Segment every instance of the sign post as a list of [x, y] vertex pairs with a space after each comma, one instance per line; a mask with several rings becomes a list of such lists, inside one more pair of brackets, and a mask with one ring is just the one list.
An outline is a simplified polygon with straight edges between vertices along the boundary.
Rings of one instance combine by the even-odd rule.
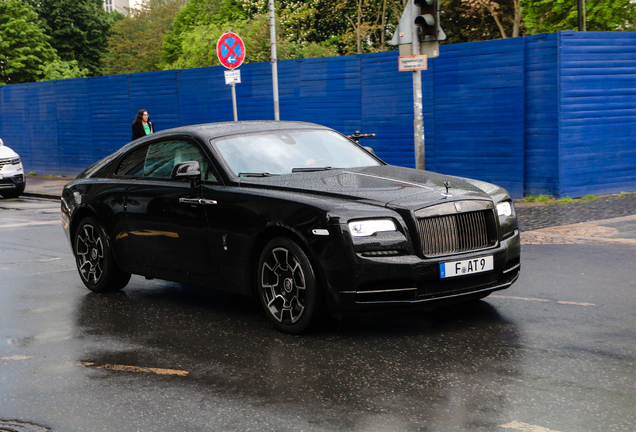
[[237, 68], [244, 62], [246, 51], [245, 46], [241, 38], [237, 34], [228, 32], [221, 36], [217, 44], [217, 55], [222, 65], [231, 70], [225, 72], [225, 83], [231, 85], [233, 106], [234, 121], [238, 121], [235, 84], [241, 82], [240, 76], [240, 72]]

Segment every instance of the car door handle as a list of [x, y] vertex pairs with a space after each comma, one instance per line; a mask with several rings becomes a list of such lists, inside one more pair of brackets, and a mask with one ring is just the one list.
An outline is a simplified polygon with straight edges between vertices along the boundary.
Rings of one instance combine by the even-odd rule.
[[198, 204], [207, 205], [213, 205], [217, 204], [217, 201], [213, 200], [196, 198], [179, 198], [179, 203], [189, 204], [200, 205]]

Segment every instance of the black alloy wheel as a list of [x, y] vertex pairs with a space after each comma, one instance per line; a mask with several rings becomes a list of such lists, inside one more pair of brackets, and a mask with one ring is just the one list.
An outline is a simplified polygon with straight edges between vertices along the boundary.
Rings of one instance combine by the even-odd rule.
[[100, 223], [94, 218], [88, 217], [81, 222], [75, 234], [73, 246], [78, 270], [84, 285], [93, 292], [109, 292], [121, 290], [125, 287], [130, 279], [131, 274], [123, 272], [116, 264], [106, 235]]
[[280, 331], [292, 334], [298, 334], [304, 332], [312, 323], [315, 319], [321, 306], [315, 274], [311, 264], [303, 250], [293, 241], [283, 236], [270, 241], [264, 248], [259, 261], [257, 275], [259, 296], [267, 316]]

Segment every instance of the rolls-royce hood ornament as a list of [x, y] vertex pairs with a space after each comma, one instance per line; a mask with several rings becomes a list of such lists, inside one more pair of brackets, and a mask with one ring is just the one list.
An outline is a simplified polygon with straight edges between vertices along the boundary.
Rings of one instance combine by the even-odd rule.
[[444, 181], [444, 185], [446, 188], [446, 192], [441, 195], [445, 198], [451, 197], [454, 195], [450, 194], [449, 189], [451, 189], [451, 186], [450, 181]]

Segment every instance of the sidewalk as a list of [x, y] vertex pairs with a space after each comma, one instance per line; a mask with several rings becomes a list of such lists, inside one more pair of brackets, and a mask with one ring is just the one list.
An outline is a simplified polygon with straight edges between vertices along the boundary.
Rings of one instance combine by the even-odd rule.
[[[636, 192], [601, 196], [593, 200], [568, 203], [529, 203], [521, 201], [515, 202], [523, 244], [617, 244], [636, 246]], [[28, 176], [24, 196], [59, 200], [64, 185], [75, 178], [69, 177], [56, 177]]]

